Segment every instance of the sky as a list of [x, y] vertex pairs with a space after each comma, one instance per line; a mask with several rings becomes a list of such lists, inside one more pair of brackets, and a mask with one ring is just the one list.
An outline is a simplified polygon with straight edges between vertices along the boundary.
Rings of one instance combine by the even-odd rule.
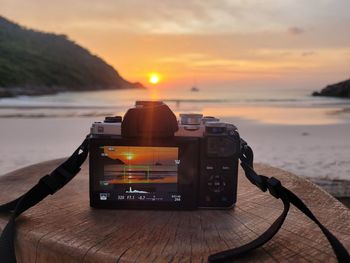
[[127, 80], [147, 83], [150, 72], [158, 72], [161, 78], [160, 87], [176, 87], [197, 85], [201, 87], [236, 86], [253, 87], [287, 87], [320, 89], [328, 84], [350, 78], [350, 0], [344, 0], [236, 0], [218, 0], [214, 1], [194, 0], [179, 1], [165, 0], [94, 0], [55, 1], [37, 0], [0, 0], [0, 15], [27, 27], [66, 35], [71, 39], [101, 57], [115, 68]]

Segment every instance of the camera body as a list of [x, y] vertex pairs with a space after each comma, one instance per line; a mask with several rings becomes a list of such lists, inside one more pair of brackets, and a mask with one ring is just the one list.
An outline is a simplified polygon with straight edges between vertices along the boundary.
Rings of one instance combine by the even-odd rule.
[[213, 117], [204, 117], [200, 114], [181, 114], [178, 121], [168, 106], [161, 102], [140, 101], [122, 117], [106, 117], [105, 122], [94, 122], [91, 127], [90, 148], [90, 206], [98, 208], [174, 209], [183, 209], [190, 210], [198, 208], [231, 208], [236, 201], [238, 162], [240, 151], [240, 138], [237, 129], [234, 125], [220, 121]]

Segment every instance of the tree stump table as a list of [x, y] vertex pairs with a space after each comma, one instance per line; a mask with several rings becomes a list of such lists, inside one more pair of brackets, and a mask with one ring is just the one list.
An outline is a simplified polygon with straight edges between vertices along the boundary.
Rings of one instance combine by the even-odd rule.
[[[17, 261], [29, 263], [34, 262], [100, 262], [206, 262], [209, 254], [239, 246], [255, 238], [268, 228], [282, 210], [282, 202], [252, 186], [240, 169], [238, 188], [238, 200], [234, 209], [228, 210], [167, 211], [133, 210], [99, 210], [90, 208], [88, 190], [88, 166], [84, 165], [82, 170], [69, 184], [52, 196], [47, 197], [43, 201], [20, 216], [17, 220], [16, 247]], [[281, 262], [285, 261], [296, 262], [337, 262], [328, 242], [316, 225], [300, 212], [292, 207], [282, 228], [276, 236], [264, 246], [245, 256], [239, 261], [246, 262]], [[256, 169], [259, 173], [275, 177], [281, 180], [283, 184], [301, 197], [324, 225], [338, 237], [348, 250], [350, 249], [350, 210], [324, 191], [312, 183], [285, 171], [264, 165], [256, 165]], [[0, 177], [0, 203], [4, 203], [22, 194], [34, 185], [40, 177], [48, 173], [60, 163], [62, 159], [41, 163], [21, 169]], [[0, 214], [0, 227], [2, 230], [7, 221], [8, 214]]]

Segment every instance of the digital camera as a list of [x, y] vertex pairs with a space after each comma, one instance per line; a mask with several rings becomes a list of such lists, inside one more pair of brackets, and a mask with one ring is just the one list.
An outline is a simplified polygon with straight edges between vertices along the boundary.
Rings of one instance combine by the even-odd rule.
[[128, 110], [124, 117], [118, 116], [105, 118], [104, 122], [96, 122], [91, 125], [90, 146], [90, 205], [97, 208], [180, 209], [212, 208], [216, 209], [231, 208], [236, 202], [238, 163], [240, 152], [240, 138], [237, 129], [233, 124], [225, 123], [214, 117], [204, 117], [200, 114], [180, 114], [179, 120], [165, 103], [158, 101], [137, 101], [135, 107]]

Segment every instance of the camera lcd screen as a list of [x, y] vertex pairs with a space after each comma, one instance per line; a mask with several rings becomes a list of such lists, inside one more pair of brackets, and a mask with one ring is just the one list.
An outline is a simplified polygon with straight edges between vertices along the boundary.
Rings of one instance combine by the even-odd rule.
[[[178, 147], [151, 147], [129, 146], [107, 146], [99, 146], [100, 154], [103, 165], [103, 175], [100, 179], [99, 183], [101, 189], [112, 190], [116, 194], [114, 198], [118, 200], [129, 201], [180, 201], [181, 197], [178, 193], [178, 167], [180, 164]], [[102, 193], [101, 198], [109, 198]]]
[[90, 206], [98, 208], [154, 208], [167, 209], [171, 208], [188, 209], [193, 209], [196, 207], [198, 178], [198, 161], [199, 143], [198, 138], [172, 137], [174, 138], [148, 140], [135, 138], [122, 138], [117, 136], [112, 138], [92, 138], [90, 141], [90, 165], [89, 169], [90, 183]]

